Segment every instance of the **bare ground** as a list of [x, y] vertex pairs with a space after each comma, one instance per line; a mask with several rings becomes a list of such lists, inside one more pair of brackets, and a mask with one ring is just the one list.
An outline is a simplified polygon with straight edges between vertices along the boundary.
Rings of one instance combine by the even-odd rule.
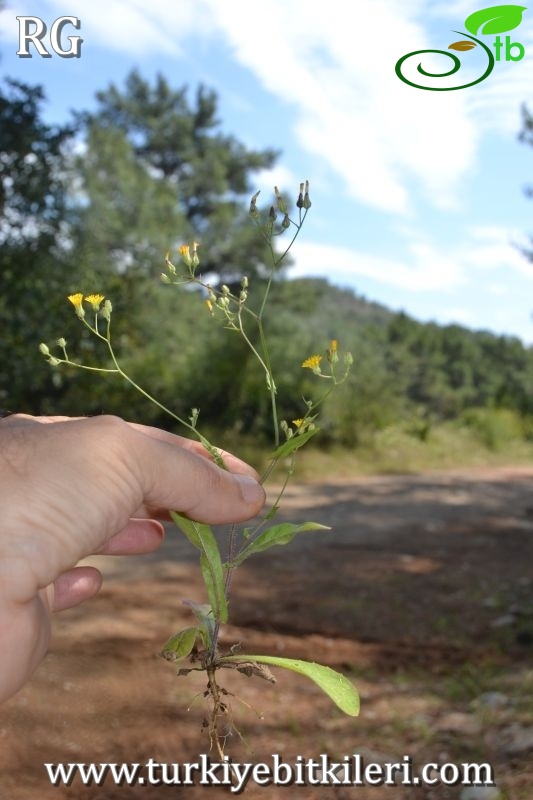
[[[241, 734], [228, 737], [227, 751], [235, 760], [261, 762], [278, 753], [287, 761], [326, 753], [334, 759], [357, 752], [367, 762], [398, 761], [409, 754], [417, 767], [427, 762], [490, 762], [498, 785], [507, 800], [525, 800], [533, 795], [533, 469], [492, 469], [402, 477], [368, 478], [329, 484], [307, 484], [290, 489], [285, 506], [287, 519], [319, 521], [334, 527], [331, 533], [310, 533], [247, 562], [237, 573], [231, 596], [231, 624], [224, 629], [224, 645], [242, 642], [242, 651], [307, 658], [343, 671], [358, 685], [363, 705], [358, 719], [345, 717], [307, 679], [279, 670], [275, 686], [228, 672], [223, 683], [236, 697], [230, 698], [234, 721]], [[43, 764], [60, 762], [145, 762], [150, 758], [167, 763], [193, 761], [210, 746], [202, 729], [204, 677], [176, 678], [174, 666], [156, 657], [161, 645], [174, 631], [193, 623], [183, 598], [204, 600], [195, 555], [183, 537], [170, 531], [160, 552], [149, 557], [99, 560], [107, 580], [95, 601], [56, 617], [51, 652], [29, 685], [0, 709], [0, 800], [127, 800], [231, 795], [227, 789], [199, 787], [94, 785], [50, 786]], [[381, 800], [385, 798], [460, 798], [462, 787], [258, 787], [249, 783], [245, 797]]]

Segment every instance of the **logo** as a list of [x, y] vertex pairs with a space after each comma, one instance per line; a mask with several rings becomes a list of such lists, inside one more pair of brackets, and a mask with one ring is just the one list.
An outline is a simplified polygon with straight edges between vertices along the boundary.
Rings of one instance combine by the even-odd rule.
[[[34, 16], [16, 16], [19, 23], [19, 48], [16, 55], [22, 58], [33, 58], [32, 54], [29, 50], [29, 44], [33, 45], [40, 56], [44, 58], [51, 58], [52, 54], [47, 50], [42, 41], [47, 32], [47, 27], [43, 20]], [[73, 16], [62, 16], [55, 20], [50, 28], [49, 40], [52, 51], [62, 58], [79, 58], [81, 54], [81, 46], [83, 39], [79, 36], [67, 36], [70, 46], [67, 50], [63, 48], [61, 39], [63, 28], [67, 25], [72, 25], [75, 29], [79, 30], [81, 26], [80, 20]]]
[[[395, 66], [396, 75], [405, 83], [415, 88], [433, 91], [450, 91], [467, 88], [483, 81], [490, 75], [496, 62], [505, 61], [519, 61], [524, 57], [525, 49], [521, 42], [512, 42], [510, 36], [506, 35], [504, 39], [499, 35], [512, 30], [519, 26], [522, 20], [522, 14], [526, 7], [515, 5], [498, 5], [476, 11], [466, 18], [464, 25], [468, 33], [457, 31], [452, 32], [467, 37], [449, 45], [447, 50], [423, 49], [406, 54], [398, 60]], [[425, 70], [420, 62], [417, 67], [417, 72], [427, 78], [443, 79], [456, 74], [462, 65], [458, 56], [447, 51], [451, 50], [467, 52], [477, 47], [481, 47], [487, 58], [487, 65], [481, 77], [459, 86], [434, 86], [417, 84], [411, 77], [417, 78], [417, 76], [406, 77], [404, 69], [409, 58], [427, 54], [440, 54], [452, 59], [453, 67], [445, 72], [432, 72]], [[488, 44], [475, 36], [485, 35], [485, 36], [497, 34], [495, 40]]]

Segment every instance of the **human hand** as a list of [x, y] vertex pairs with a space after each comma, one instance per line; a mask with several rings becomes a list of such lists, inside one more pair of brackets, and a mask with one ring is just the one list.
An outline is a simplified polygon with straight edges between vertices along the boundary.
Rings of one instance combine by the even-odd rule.
[[217, 467], [200, 444], [151, 427], [128, 423], [116, 417], [105, 416], [79, 419], [15, 415], [0, 421], [0, 507], [3, 513], [0, 534], [0, 650], [3, 654], [0, 670], [0, 702], [22, 687], [46, 652], [49, 638], [51, 612], [71, 607], [95, 595], [101, 586], [101, 575], [94, 567], [75, 567], [79, 560], [94, 553], [123, 555], [150, 552], [160, 545], [164, 529], [158, 520], [168, 518], [168, 510], [176, 510], [196, 520], [212, 524], [241, 521], [255, 516], [264, 504], [264, 493], [252, 468], [230, 454], [222, 453], [227, 470]]

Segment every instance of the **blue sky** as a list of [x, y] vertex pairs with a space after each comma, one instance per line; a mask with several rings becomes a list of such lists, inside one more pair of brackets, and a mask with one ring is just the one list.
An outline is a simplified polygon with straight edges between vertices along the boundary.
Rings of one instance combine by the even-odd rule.
[[[533, 266], [519, 251], [533, 233], [533, 201], [524, 197], [524, 187], [533, 181], [533, 149], [518, 142], [521, 103], [533, 104], [533, 9], [525, 11], [521, 25], [507, 34], [526, 48], [522, 61], [497, 63], [488, 79], [470, 88], [447, 92], [421, 91], [401, 82], [393, 68], [402, 55], [420, 49], [445, 49], [460, 37], [466, 17], [486, 4], [461, 0], [359, 0], [351, 5], [337, 0], [273, 0], [260, 4], [234, 0], [90, 0], [8, 0], [0, 18], [1, 74], [44, 85], [47, 96], [46, 119], [56, 122], [67, 120], [70, 110], [92, 108], [95, 92], [113, 82], [120, 86], [132, 67], [151, 79], [159, 70], [175, 88], [203, 83], [219, 92], [222, 128], [253, 148], [273, 147], [283, 152], [273, 173], [257, 175], [257, 187], [268, 200], [272, 185], [297, 189], [299, 180], [310, 179], [313, 208], [294, 253], [293, 275], [320, 275], [394, 309], [403, 309], [419, 319], [452, 322], [518, 336], [533, 344]], [[63, 35], [83, 35], [81, 58], [41, 58], [32, 47], [33, 58], [18, 59], [18, 15], [40, 16], [49, 26], [60, 15], [75, 15], [81, 20], [80, 32], [67, 27]], [[458, 54], [464, 66], [450, 84], [481, 75], [483, 50]], [[424, 68], [449, 69], [442, 56], [425, 56]], [[496, 37], [479, 35], [490, 46]]]

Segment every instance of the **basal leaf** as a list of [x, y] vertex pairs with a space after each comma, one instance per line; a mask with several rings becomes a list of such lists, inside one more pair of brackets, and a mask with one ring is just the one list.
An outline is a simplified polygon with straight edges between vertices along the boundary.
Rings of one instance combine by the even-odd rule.
[[184, 629], [170, 638], [163, 647], [161, 653], [162, 657], [167, 660], [174, 661], [182, 659], [188, 656], [193, 649], [197, 638], [201, 633], [197, 627]]
[[198, 620], [201, 624], [199, 628], [200, 635], [202, 636], [203, 642], [205, 648], [210, 648], [214, 638], [216, 626], [215, 617], [211, 606], [207, 604], [199, 604], [193, 601], [187, 600], [183, 600], [184, 604], [189, 606]]
[[522, 23], [522, 14], [526, 7], [515, 5], [497, 5], [477, 11], [467, 17], [465, 24], [466, 29], [474, 35], [480, 34], [496, 34], [512, 30]]
[[176, 525], [182, 530], [188, 539], [201, 553], [200, 566], [211, 606], [216, 619], [222, 622], [227, 622], [228, 616], [228, 611], [224, 588], [224, 571], [217, 542], [210, 526], [190, 520], [177, 512], [171, 511], [171, 516]]
[[216, 619], [223, 623], [227, 622], [228, 618], [228, 607], [224, 589], [224, 570], [218, 553], [218, 560], [212, 560], [203, 552], [200, 557], [200, 567], [210, 603]]
[[286, 441], [275, 450], [273, 454], [273, 458], [282, 458], [287, 456], [301, 447], [319, 431], [319, 428], [311, 428], [303, 433], [294, 436]]
[[462, 40], [451, 44], [447, 47], [450, 49], [460, 51], [467, 51], [472, 49], [476, 47], [476, 43], [472, 41], [466, 40]]
[[293, 671], [311, 679], [315, 684], [319, 686], [344, 713], [351, 716], [357, 716], [360, 708], [359, 695], [355, 688], [345, 676], [328, 667], [311, 662], [274, 656], [252, 655], [238, 655], [234, 656], [225, 656], [220, 662], [231, 662], [240, 661], [257, 662], [279, 667]]
[[233, 563], [237, 566], [254, 553], [261, 552], [268, 549], [273, 546], [287, 544], [299, 533], [310, 531], [323, 530], [332, 530], [327, 526], [312, 522], [300, 523], [302, 524], [287, 523], [283, 523], [273, 526], [262, 533], [243, 550], [237, 557]]

